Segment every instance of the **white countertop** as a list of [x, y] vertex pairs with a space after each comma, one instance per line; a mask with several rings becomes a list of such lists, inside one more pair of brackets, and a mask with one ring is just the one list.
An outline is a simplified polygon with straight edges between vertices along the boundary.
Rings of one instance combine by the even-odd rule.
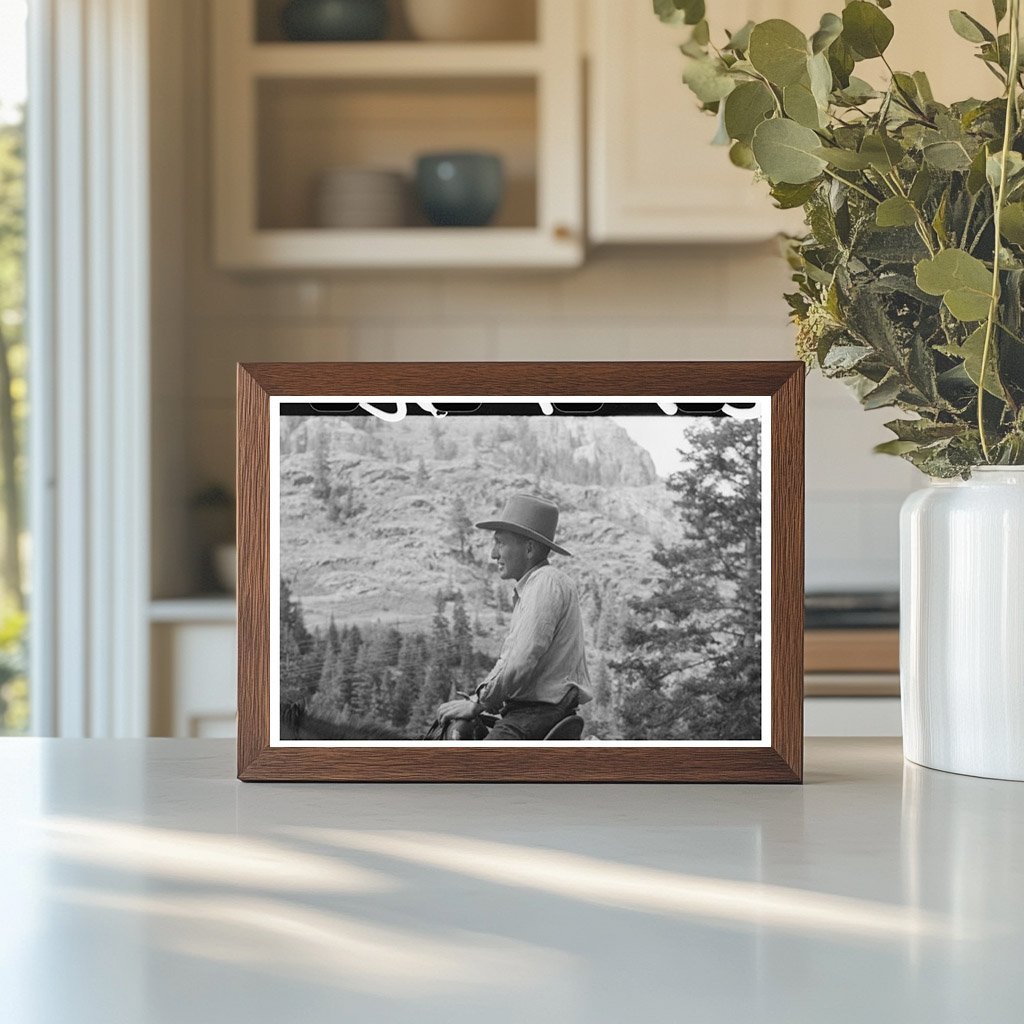
[[902, 762], [898, 740], [808, 740], [805, 786], [246, 785], [235, 782], [231, 741], [2, 740], [0, 744], [0, 872], [4, 883], [0, 983], [5, 1023], [158, 1024], [165, 1022], [532, 1022], [902, 1022], [1018, 1022], [1024, 1010], [1024, 785], [936, 773]]

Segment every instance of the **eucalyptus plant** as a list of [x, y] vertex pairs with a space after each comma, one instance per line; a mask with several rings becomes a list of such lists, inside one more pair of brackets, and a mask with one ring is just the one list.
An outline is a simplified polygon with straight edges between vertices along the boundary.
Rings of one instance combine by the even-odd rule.
[[[839, 14], [825, 13], [811, 37], [783, 19], [749, 22], [714, 45], [702, 0], [654, 0], [655, 13], [665, 22], [691, 25], [683, 79], [706, 111], [719, 119], [715, 141], [728, 146], [731, 161], [767, 180], [779, 208], [803, 207], [808, 232], [785, 243], [797, 291], [786, 296], [797, 331], [797, 351], [808, 366], [850, 385], [866, 409], [893, 407], [911, 415], [886, 424], [896, 437], [876, 449], [905, 458], [927, 474], [940, 477], [968, 476], [980, 464], [1024, 465], [1024, 143], [1020, 115], [1020, 0], [993, 0], [993, 23], [987, 26], [962, 11], [949, 11], [950, 27], [970, 45], [998, 83], [998, 95], [986, 99], [968, 98], [946, 105], [936, 100], [924, 72], [894, 70], [885, 56], [895, 30], [885, 12], [891, 0], [851, 0]], [[876, 89], [854, 73], [864, 61], [879, 61], [887, 71], [888, 88]]]

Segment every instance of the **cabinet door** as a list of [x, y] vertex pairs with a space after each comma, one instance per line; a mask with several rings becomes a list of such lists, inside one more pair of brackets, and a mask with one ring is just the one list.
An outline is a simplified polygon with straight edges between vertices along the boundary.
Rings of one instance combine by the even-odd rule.
[[[716, 128], [715, 120], [699, 112], [694, 97], [680, 81], [684, 61], [677, 48], [690, 31], [684, 26], [665, 26], [658, 21], [648, 0], [587, 0], [590, 31], [589, 66], [589, 231], [592, 242], [688, 242], [766, 238], [780, 231], [801, 231], [800, 211], [775, 211], [764, 183], [754, 183], [749, 173], [731, 165], [725, 148], [709, 145]], [[998, 95], [998, 83], [973, 55], [973, 46], [955, 35], [949, 23], [946, 8], [929, 0], [902, 0], [886, 11], [897, 31], [887, 56], [896, 69], [927, 71], [937, 98], [943, 101]], [[841, 11], [842, 3], [825, 0], [708, 0], [708, 15], [714, 39], [720, 39], [724, 28], [736, 29], [749, 19], [786, 18], [810, 35], [825, 10]], [[990, 0], [965, 0], [957, 5], [989, 26], [993, 19]], [[877, 85], [887, 81], [888, 75], [880, 60], [860, 63], [857, 73]]]
[[[769, 198], [766, 183], [754, 183], [751, 173], [731, 165], [726, 147], [710, 145], [716, 130], [715, 120], [699, 111], [696, 101], [680, 79], [685, 62], [677, 46], [687, 38], [689, 27], [664, 25], [655, 17], [650, 0], [588, 0], [590, 29], [589, 78], [589, 229], [592, 242], [688, 242], [763, 239], [782, 231], [799, 231], [803, 221], [798, 211], [777, 211]], [[788, 17], [807, 32], [825, 6], [822, 0], [733, 0], [718, 4], [711, 0], [707, 9], [714, 39], [721, 38], [724, 28], [737, 29], [749, 19]]]
[[[394, 38], [380, 41], [303, 43], [284, 40], [259, 17], [275, 8], [276, 0], [218, 0], [210, 5], [212, 34], [213, 235], [217, 265], [227, 269], [278, 269], [370, 267], [537, 267], [578, 265], [584, 256], [583, 200], [582, 85], [578, 6], [568, 0], [536, 0], [537, 28], [534, 39], [447, 43]], [[315, 198], [328, 171], [352, 167], [396, 172], [411, 196], [417, 158], [428, 151], [482, 150], [499, 154], [506, 170], [505, 198], [493, 223], [485, 228], [431, 227], [417, 203], [408, 201], [404, 216], [395, 213], [396, 199], [376, 226], [324, 226]], [[391, 181], [390, 194], [404, 192]]]

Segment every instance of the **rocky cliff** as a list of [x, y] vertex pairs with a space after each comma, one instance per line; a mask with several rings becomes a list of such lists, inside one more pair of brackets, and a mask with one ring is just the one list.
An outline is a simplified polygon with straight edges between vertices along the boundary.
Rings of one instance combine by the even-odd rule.
[[489, 560], [491, 534], [473, 528], [473, 522], [494, 517], [510, 493], [527, 491], [556, 501], [562, 510], [558, 539], [575, 557], [553, 559], [576, 579], [593, 630], [600, 608], [650, 591], [659, 568], [649, 555], [655, 541], [674, 542], [680, 529], [679, 515], [647, 452], [608, 418], [451, 416], [440, 420], [417, 416], [392, 424], [368, 417], [283, 417], [281, 435], [281, 573], [289, 580], [310, 627], [324, 627], [333, 615], [337, 623], [395, 623], [403, 632], [429, 628], [438, 591], [449, 597], [461, 590], [483, 649], [495, 646], [504, 628], [502, 587]]

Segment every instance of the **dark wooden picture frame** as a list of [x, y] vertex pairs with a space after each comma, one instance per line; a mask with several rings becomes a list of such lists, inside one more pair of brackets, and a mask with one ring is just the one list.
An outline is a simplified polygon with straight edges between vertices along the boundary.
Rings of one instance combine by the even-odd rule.
[[[802, 782], [803, 730], [804, 366], [788, 362], [507, 363], [311, 363], [239, 364], [237, 374], [238, 616], [238, 778], [244, 781], [653, 782]], [[270, 396], [375, 395], [380, 401], [428, 395], [509, 397], [548, 395], [569, 396], [727, 395], [764, 398], [770, 401], [771, 536], [762, 540], [771, 557], [770, 628], [771, 743], [764, 746], [604, 746], [600, 745], [507, 747], [500, 744], [400, 746], [272, 746], [270, 694], [271, 651], [270, 466]]]

